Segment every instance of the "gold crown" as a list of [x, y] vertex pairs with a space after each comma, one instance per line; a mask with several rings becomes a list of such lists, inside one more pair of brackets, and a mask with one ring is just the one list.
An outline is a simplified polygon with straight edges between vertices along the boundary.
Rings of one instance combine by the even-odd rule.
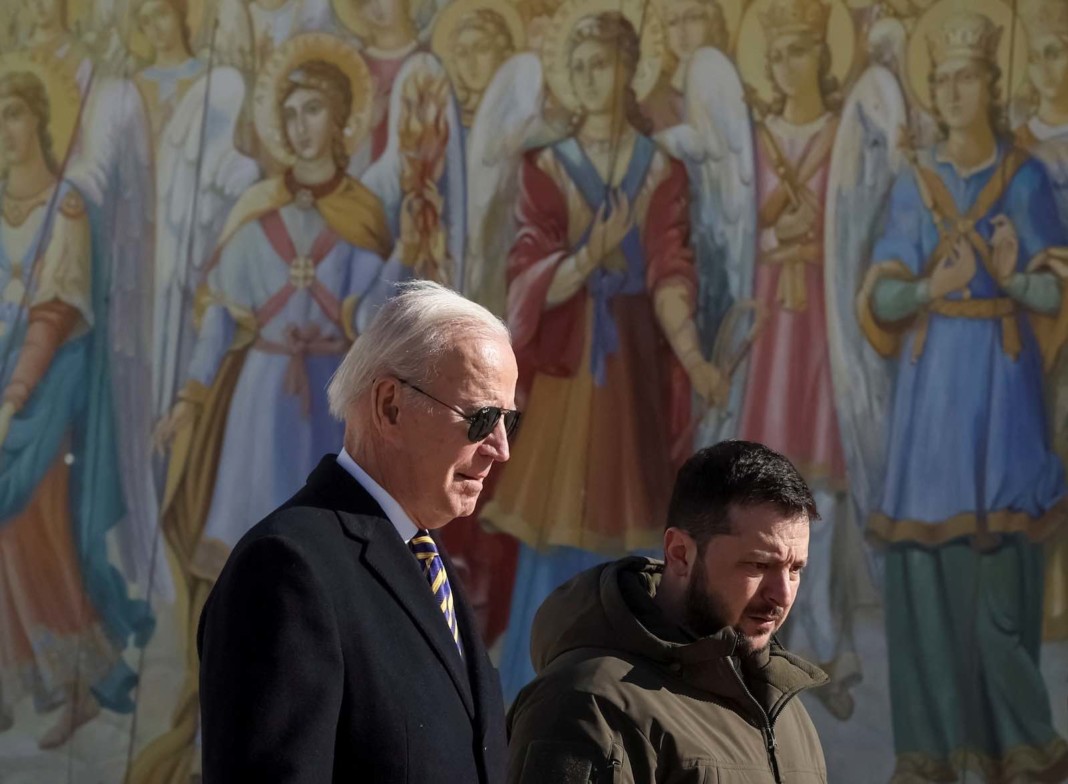
[[1021, 5], [1020, 14], [1029, 35], [1036, 38], [1039, 34], [1068, 35], [1068, 0], [1025, 0]]
[[929, 51], [933, 64], [937, 66], [951, 59], [960, 58], [981, 60], [997, 64], [997, 51], [1002, 36], [1003, 28], [994, 24], [988, 17], [978, 13], [963, 12], [947, 19], [936, 33], [928, 36], [927, 42]]
[[759, 14], [760, 22], [768, 39], [772, 40], [784, 34], [797, 33], [808, 33], [823, 39], [826, 35], [831, 10], [830, 6], [820, 0], [772, 0]]

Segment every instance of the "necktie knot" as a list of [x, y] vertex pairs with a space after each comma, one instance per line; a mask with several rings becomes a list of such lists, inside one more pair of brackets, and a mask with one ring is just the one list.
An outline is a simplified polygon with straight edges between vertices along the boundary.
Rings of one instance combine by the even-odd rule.
[[463, 650], [460, 639], [453, 598], [447, 575], [435, 542], [427, 530], [421, 530], [409, 541], [409, 546], [419, 563], [422, 571], [430, 586], [431, 591], [443, 614], [458, 650], [463, 656]]

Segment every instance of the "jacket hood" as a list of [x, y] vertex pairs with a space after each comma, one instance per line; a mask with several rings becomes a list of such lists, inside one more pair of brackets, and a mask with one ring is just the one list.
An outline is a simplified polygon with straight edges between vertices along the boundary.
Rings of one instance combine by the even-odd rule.
[[[580, 649], [602, 649], [648, 660], [696, 688], [722, 694], [725, 681], [737, 682], [731, 657], [735, 654], [738, 640], [734, 630], [728, 627], [713, 635], [686, 641], [682, 632], [674, 633], [651, 602], [663, 573], [663, 562], [643, 557], [629, 557], [586, 570], [555, 590], [544, 602], [535, 617], [531, 634], [531, 656], [535, 671], [539, 674], [561, 655]], [[775, 641], [761, 656], [742, 659], [747, 681], [758, 700], [769, 710], [782, 696], [825, 683], [828, 677], [819, 668], [787, 652]], [[765, 688], [774, 693], [757, 694]], [[650, 610], [643, 613], [643, 604]]]

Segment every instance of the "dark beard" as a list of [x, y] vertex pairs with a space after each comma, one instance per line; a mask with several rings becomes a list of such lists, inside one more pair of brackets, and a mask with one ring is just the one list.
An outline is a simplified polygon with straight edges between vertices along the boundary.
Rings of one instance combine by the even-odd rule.
[[[707, 577], [703, 559], [699, 555], [695, 562], [693, 573], [686, 590], [684, 611], [687, 630], [701, 638], [714, 635], [723, 630], [728, 625], [724, 618], [728, 615], [723, 603], [718, 595], [705, 589]], [[767, 649], [770, 643], [758, 649], [753, 646], [751, 639], [743, 634], [737, 627], [733, 627], [737, 640], [735, 654], [742, 657], [750, 657]]]

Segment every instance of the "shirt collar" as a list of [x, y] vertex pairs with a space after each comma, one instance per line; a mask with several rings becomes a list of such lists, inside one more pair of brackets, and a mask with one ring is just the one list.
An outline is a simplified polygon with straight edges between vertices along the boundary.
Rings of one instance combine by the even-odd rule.
[[397, 531], [402, 540], [407, 544], [416, 536], [419, 530], [395, 499], [360, 467], [343, 447], [337, 457], [338, 464], [350, 474], [372, 497], [379, 505]]

